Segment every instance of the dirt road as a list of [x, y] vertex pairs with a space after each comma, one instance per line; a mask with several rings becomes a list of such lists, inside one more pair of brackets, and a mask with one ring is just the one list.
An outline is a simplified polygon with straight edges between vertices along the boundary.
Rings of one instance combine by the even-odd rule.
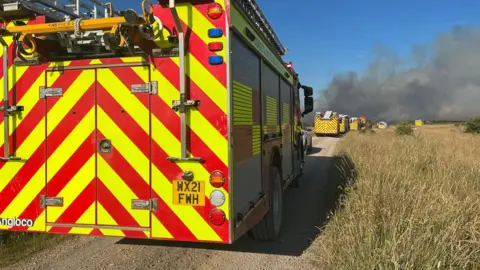
[[325, 218], [325, 213], [329, 211], [331, 185], [327, 185], [326, 169], [332, 160], [331, 156], [338, 139], [330, 138], [317, 138], [313, 137], [313, 150], [307, 158], [305, 166], [305, 173], [301, 181], [300, 188], [287, 190], [285, 195], [283, 232], [280, 240], [273, 243], [258, 243], [245, 236], [234, 245], [226, 246], [151, 241], [127, 240], [118, 238], [73, 237], [60, 245], [41, 252], [9, 269], [184, 269], [209, 269], [213, 268], [224, 269], [310, 269], [314, 268], [309, 264], [309, 256], [315, 256], [308, 249], [312, 241], [319, 232], [317, 228]]

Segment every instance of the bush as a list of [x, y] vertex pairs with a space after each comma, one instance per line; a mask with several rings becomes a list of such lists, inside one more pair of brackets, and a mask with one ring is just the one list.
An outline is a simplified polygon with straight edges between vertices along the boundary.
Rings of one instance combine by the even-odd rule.
[[480, 132], [480, 117], [476, 117], [469, 120], [464, 123], [465, 128], [465, 132], [470, 133], [475, 133], [479, 134]]
[[405, 121], [404, 122], [400, 122], [396, 128], [396, 133], [401, 136], [404, 135], [412, 135], [413, 133], [413, 128], [409, 122]]

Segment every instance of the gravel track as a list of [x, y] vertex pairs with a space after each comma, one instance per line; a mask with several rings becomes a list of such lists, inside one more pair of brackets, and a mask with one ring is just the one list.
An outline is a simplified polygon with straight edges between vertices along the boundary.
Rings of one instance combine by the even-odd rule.
[[331, 161], [331, 157], [338, 139], [334, 138], [319, 138], [313, 137], [313, 150], [306, 159], [305, 170], [298, 189], [288, 189], [284, 197], [284, 219], [282, 235], [278, 241], [270, 243], [256, 242], [246, 236], [231, 246], [153, 241], [149, 240], [135, 240], [110, 237], [88, 237], [76, 236], [52, 248], [40, 252], [12, 266], [8, 269], [152, 269], [298, 269], [314, 269], [309, 263], [309, 257], [315, 254], [307, 249], [316, 237], [319, 231], [317, 227], [322, 221], [328, 202], [324, 202], [328, 192], [326, 170]]

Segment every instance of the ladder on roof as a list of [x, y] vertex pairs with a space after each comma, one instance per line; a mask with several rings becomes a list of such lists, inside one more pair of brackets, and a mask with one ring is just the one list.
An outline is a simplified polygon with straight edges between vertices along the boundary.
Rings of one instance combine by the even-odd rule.
[[115, 14], [119, 14], [117, 10], [113, 9], [111, 2], [105, 3], [98, 0], [15, 0], [0, 0], [1, 7], [0, 16], [5, 15], [12, 14], [15, 12], [20, 15], [27, 15], [31, 14], [45, 16], [50, 21], [67, 21], [79, 18], [85, 19], [102, 17], [106, 18], [111, 17]]
[[284, 56], [286, 49], [282, 44], [264, 15], [257, 4], [255, 0], [233, 0], [232, 2], [247, 16], [254, 26], [256, 26], [259, 31], [266, 40], [276, 51], [280, 56]]

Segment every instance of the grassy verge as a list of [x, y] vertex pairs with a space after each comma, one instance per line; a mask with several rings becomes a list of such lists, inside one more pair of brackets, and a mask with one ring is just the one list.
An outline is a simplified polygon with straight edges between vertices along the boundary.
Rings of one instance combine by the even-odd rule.
[[330, 220], [317, 240], [312, 247], [316, 255], [313, 264], [321, 269], [480, 269], [480, 136], [463, 133], [451, 124], [439, 126], [418, 128], [413, 136], [396, 136], [393, 128], [360, 134], [352, 132], [341, 141], [339, 147], [340, 155], [347, 155], [355, 164], [356, 181], [346, 190], [346, 194], [340, 208]]
[[0, 232], [0, 267], [6, 267], [16, 262], [44, 249], [51, 247], [65, 240], [69, 236], [39, 233], [24, 233]]

